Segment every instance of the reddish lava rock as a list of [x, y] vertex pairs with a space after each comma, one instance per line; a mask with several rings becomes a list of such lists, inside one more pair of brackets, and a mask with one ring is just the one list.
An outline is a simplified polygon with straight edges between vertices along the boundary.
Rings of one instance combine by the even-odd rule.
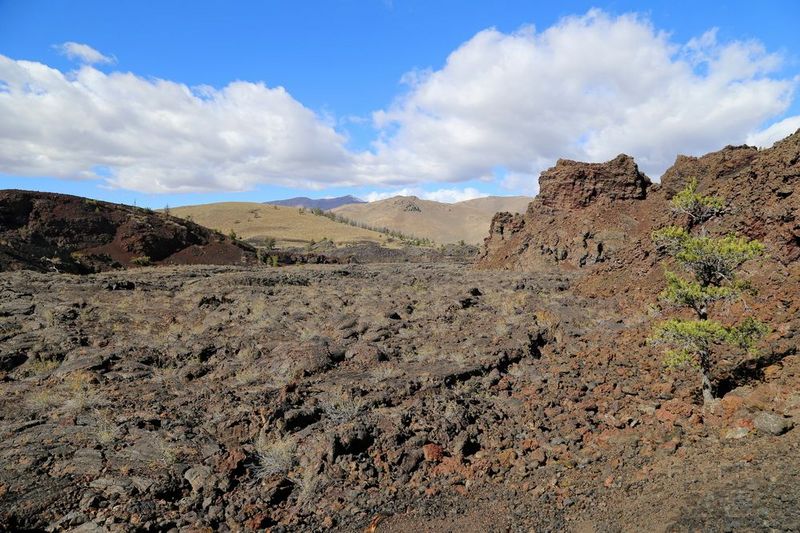
[[441, 446], [436, 444], [430, 444], [423, 445], [423, 452], [425, 460], [431, 462], [437, 462], [441, 461], [444, 456], [443, 450]]

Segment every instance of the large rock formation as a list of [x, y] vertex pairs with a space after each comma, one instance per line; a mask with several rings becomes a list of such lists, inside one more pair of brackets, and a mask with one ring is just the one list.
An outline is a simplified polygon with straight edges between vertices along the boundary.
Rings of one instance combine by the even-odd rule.
[[559, 160], [555, 166], [540, 175], [540, 188], [539, 200], [543, 206], [565, 209], [585, 207], [595, 202], [609, 204], [619, 200], [644, 199], [647, 195], [647, 190], [651, 183], [648, 177], [641, 173], [633, 159], [629, 156], [622, 154], [607, 163], [585, 163], [567, 160]]
[[663, 175], [661, 184], [651, 186], [650, 180], [639, 171], [631, 157], [621, 155], [609, 162], [597, 164], [561, 161], [540, 176], [540, 195], [532, 202], [524, 215], [498, 214], [493, 219], [490, 233], [478, 264], [484, 268], [531, 270], [555, 264], [571, 269], [597, 267], [607, 270], [616, 266], [649, 270], [658, 261], [649, 235], [655, 229], [674, 221], [667, 202], [692, 178], [698, 178], [701, 193], [720, 195], [729, 206], [728, 213], [707, 226], [710, 232], [733, 232], [762, 240], [767, 244], [770, 255], [786, 265], [800, 258], [800, 196], [794, 192], [800, 179], [800, 130], [769, 149], [763, 150], [745, 146], [731, 146], [701, 157], [679, 156], [673, 166]]
[[255, 261], [255, 254], [252, 248], [195, 223], [150, 210], [98, 201], [69, 195], [16, 190], [0, 191], [0, 271], [24, 269], [82, 273], [153, 263], [170, 264], [239, 264]]
[[631, 156], [621, 155], [606, 163], [584, 163], [562, 160], [540, 176], [540, 193], [529, 206], [525, 215], [498, 214], [493, 219], [489, 237], [485, 241], [485, 251], [478, 264], [482, 267], [525, 270], [557, 263], [573, 268], [581, 268], [616, 259], [618, 250], [630, 245], [630, 236], [642, 233], [641, 220], [651, 183], [648, 177], [641, 173]]

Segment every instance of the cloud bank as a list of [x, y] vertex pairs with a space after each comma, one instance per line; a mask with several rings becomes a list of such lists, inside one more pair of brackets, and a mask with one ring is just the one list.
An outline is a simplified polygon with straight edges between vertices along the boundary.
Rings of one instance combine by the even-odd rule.
[[475, 180], [497, 180], [516, 193], [535, 193], [538, 173], [562, 157], [591, 161], [604, 161], [622, 152], [633, 155], [646, 173], [657, 178], [679, 153], [700, 154], [731, 143], [769, 144], [800, 126], [800, 117], [781, 118], [793, 100], [797, 80], [776, 75], [782, 59], [754, 41], [719, 42], [713, 30], [686, 43], [677, 43], [637, 14], [614, 17], [594, 9], [583, 16], [565, 18], [542, 32], [530, 27], [510, 34], [487, 28], [452, 52], [442, 69], [407, 73], [403, 78], [406, 88], [387, 108], [373, 113], [376, 138], [369, 150], [359, 152], [346, 149], [347, 136], [329, 120], [302, 105], [281, 87], [269, 87], [261, 83], [235, 82], [221, 88], [191, 87], [172, 81], [146, 78], [123, 72], [104, 73], [89, 65], [110, 59], [85, 44], [65, 43], [63, 52], [87, 63], [73, 72], [62, 72], [43, 64], [0, 56], [0, 173], [22, 176], [47, 176], [70, 179], [101, 178], [111, 186], [146, 192], [246, 190], [262, 183], [317, 189], [335, 186], [406, 187], [416, 191], [421, 184], [442, 183], [441, 197], [461, 198], [449, 184]]
[[780, 59], [755, 42], [718, 43], [713, 31], [682, 45], [672, 43], [667, 34], [658, 31], [646, 20], [632, 14], [614, 18], [594, 9], [585, 16], [567, 18], [540, 33], [530, 27], [509, 35], [493, 29], [482, 31], [452, 53], [441, 70], [408, 75], [410, 90], [386, 110], [374, 114], [378, 124], [395, 132], [376, 143], [376, 152], [365, 159], [387, 170], [386, 178], [402, 180], [403, 176], [422, 176], [442, 182], [490, 176], [501, 166], [510, 186], [536, 182], [535, 175], [561, 157], [591, 161], [605, 161], [622, 152], [634, 155], [643, 171], [659, 177], [679, 153], [703, 153], [733, 142], [742, 142], [765, 121], [785, 111], [791, 102], [795, 81], [768, 77], [780, 65]]
[[482, 192], [472, 187], [467, 187], [462, 189], [456, 188], [444, 188], [431, 191], [426, 191], [418, 187], [405, 187], [407, 188], [371, 192], [365, 195], [364, 199], [369, 202], [387, 199], [396, 196], [415, 196], [423, 199], [446, 203], [455, 203], [488, 196], [488, 194]]
[[38, 63], [12, 60], [0, 55], [0, 79], [5, 84], [0, 92], [0, 173], [25, 176], [47, 176], [72, 179], [104, 177], [111, 186], [146, 192], [177, 192], [248, 189], [262, 182], [314, 188], [343, 183], [350, 156], [343, 147], [345, 138], [281, 88], [269, 88], [260, 83], [234, 82], [219, 90], [207, 87], [193, 89], [172, 81], [147, 79], [128, 73], [104, 73], [88, 66], [67, 74]]

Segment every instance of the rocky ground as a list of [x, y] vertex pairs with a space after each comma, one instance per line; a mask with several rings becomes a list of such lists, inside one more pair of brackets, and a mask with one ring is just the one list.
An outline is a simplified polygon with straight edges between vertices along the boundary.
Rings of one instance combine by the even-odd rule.
[[[800, 279], [800, 131], [766, 150], [732, 146], [699, 158], [681, 156], [657, 185], [641, 174], [632, 158], [622, 155], [606, 163], [561, 162], [541, 175], [541, 192], [524, 215], [497, 214], [475, 267], [471, 248], [391, 250], [372, 246], [272, 252], [277, 258], [191, 223], [133, 208], [68, 197], [8, 191], [0, 195], [0, 270], [35, 269], [0, 273], [0, 529], [62, 531], [498, 531], [800, 531]], [[738, 234], [763, 241], [768, 255], [743, 265], [740, 278], [749, 282], [744, 301], [715, 303], [708, 312], [727, 324], [755, 315], [770, 331], [753, 353], [714, 346], [710, 376], [718, 398], [703, 405], [697, 369], [664, 370], [663, 353], [645, 342], [659, 321], [684, 314], [658, 300], [666, 268], [678, 268], [651, 240], [651, 231], [681, 221], [668, 202], [694, 177], [701, 193], [722, 197], [726, 210], [704, 228], [712, 236]], [[141, 252], [159, 265], [78, 276], [61, 273], [65, 264], [81, 272], [136, 266]], [[183, 263], [222, 262], [218, 267]]]
[[697, 401], [697, 376], [690, 370], [665, 373], [660, 355], [643, 343], [655, 317], [623, 308], [616, 299], [575, 294], [584, 272], [552, 269], [532, 273], [476, 270], [467, 265], [432, 263], [387, 265], [221, 266], [153, 267], [81, 276], [20, 272], [0, 273], [0, 527], [9, 530], [139, 531], [269, 530], [274, 531], [800, 531], [800, 433], [794, 427], [800, 417], [800, 358], [785, 346], [794, 342], [794, 330], [775, 331], [765, 349], [781, 356], [732, 388], [717, 405], [704, 409]]

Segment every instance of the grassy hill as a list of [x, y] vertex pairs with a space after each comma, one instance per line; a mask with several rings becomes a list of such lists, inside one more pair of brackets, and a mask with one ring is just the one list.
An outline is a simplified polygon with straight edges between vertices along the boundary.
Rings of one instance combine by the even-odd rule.
[[233, 230], [239, 239], [262, 239], [271, 237], [276, 239], [278, 246], [298, 246], [327, 239], [339, 244], [368, 241], [392, 246], [393, 241], [390, 237], [377, 232], [337, 222], [325, 217], [316, 215], [310, 211], [296, 208], [245, 202], [225, 202], [218, 203], [170, 208], [170, 214], [183, 218], [189, 218], [197, 223], [220, 231], [227, 235]]
[[486, 197], [451, 204], [419, 199], [413, 196], [398, 196], [384, 200], [367, 203], [346, 205], [332, 210], [335, 214], [375, 227], [386, 227], [406, 234], [429, 239], [438, 243], [456, 243], [462, 240], [469, 244], [480, 244], [488, 236], [491, 220], [495, 213], [502, 211], [524, 212], [532, 198], [520, 196], [508, 197]]

